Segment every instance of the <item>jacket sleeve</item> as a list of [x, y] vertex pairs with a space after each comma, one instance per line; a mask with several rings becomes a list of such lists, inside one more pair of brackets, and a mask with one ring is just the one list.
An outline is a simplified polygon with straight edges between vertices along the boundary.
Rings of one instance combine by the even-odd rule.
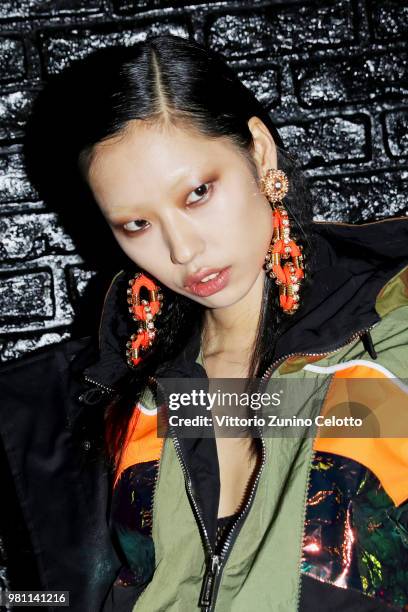
[[[77, 353], [88, 345], [88, 339], [69, 341], [48, 349], [43, 349], [16, 361], [2, 365], [0, 369], [0, 437], [8, 464], [7, 469], [14, 486], [19, 508], [31, 548], [30, 558], [35, 560], [41, 589], [70, 591], [70, 610], [81, 612], [95, 612], [101, 608], [107, 592], [121, 565], [111, 542], [107, 519], [107, 508], [109, 500], [109, 480], [108, 467], [102, 457], [85, 462], [73, 440], [70, 424], [82, 409], [78, 401], [83, 385], [70, 373], [70, 363]], [[11, 505], [6, 512], [11, 513]]]

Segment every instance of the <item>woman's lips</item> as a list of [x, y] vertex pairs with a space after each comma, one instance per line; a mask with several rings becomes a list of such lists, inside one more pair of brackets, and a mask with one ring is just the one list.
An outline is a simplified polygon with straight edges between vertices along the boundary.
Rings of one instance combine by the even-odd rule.
[[213, 294], [218, 292], [224, 288], [228, 284], [229, 280], [231, 267], [230, 266], [223, 269], [218, 273], [216, 277], [206, 282], [197, 282], [185, 287], [187, 290], [195, 295], [202, 297], [206, 297]]

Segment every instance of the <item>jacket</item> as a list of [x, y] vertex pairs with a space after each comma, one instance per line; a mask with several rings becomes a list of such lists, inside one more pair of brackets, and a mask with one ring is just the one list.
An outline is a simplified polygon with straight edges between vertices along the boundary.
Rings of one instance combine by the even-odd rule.
[[[407, 577], [408, 489], [406, 436], [357, 439], [311, 436], [302, 429], [297, 436], [262, 437], [262, 458], [247, 504], [234, 524], [223, 555], [214, 555], [211, 549], [219, 491], [215, 443], [212, 438], [182, 439], [156, 436], [153, 397], [148, 390], [134, 413], [136, 425], [118, 477], [99, 459], [83, 462], [71, 437], [73, 425], [86, 406], [99, 411], [127, 371], [123, 348], [130, 333], [123, 297], [127, 279], [122, 272], [114, 279], [105, 300], [97, 351], [91, 338], [68, 341], [1, 367], [1, 435], [42, 588], [69, 591], [72, 610], [183, 610], [199, 607], [207, 612], [252, 609], [291, 612], [297, 610], [403, 610], [408, 604]], [[316, 257], [310, 287], [293, 322], [277, 342], [274, 360], [262, 378], [270, 390], [296, 379], [302, 383], [291, 397], [291, 410], [295, 415], [314, 416], [330, 412], [336, 393], [343, 393], [342, 380], [403, 379], [407, 372], [408, 313], [408, 219], [397, 218], [357, 226], [333, 223], [314, 223]], [[199, 335], [194, 334], [181, 354], [155, 374], [162, 380], [173, 377], [207, 378], [200, 359]], [[122, 511], [124, 497], [132, 492], [136, 510], [131, 527]], [[388, 401], [363, 408], [378, 415], [382, 426]], [[358, 405], [360, 385], [353, 384], [351, 405]], [[83, 440], [84, 453], [90, 452], [89, 441]]]

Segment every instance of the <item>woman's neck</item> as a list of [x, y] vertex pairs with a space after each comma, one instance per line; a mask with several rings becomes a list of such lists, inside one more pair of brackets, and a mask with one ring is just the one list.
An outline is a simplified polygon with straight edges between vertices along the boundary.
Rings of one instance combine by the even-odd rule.
[[241, 354], [244, 360], [250, 358], [256, 337], [262, 301], [265, 272], [261, 269], [260, 274], [246, 295], [237, 302], [227, 307], [207, 309], [204, 315], [202, 342], [202, 349], [205, 358], [219, 356]]

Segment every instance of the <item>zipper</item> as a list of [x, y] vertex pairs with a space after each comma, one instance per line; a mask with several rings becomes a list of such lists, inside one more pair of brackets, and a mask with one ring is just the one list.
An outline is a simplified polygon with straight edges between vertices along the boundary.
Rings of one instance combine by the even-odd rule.
[[[347, 341], [334, 348], [331, 348], [321, 352], [309, 352], [299, 353], [293, 352], [289, 354], [285, 355], [274, 362], [269, 366], [261, 378], [260, 386], [270, 377], [275, 369], [288, 358], [294, 356], [322, 356], [338, 352], [358, 338], [360, 338], [367, 332], [374, 328], [379, 323], [375, 323], [356, 332], [349, 337]], [[313, 450], [311, 456], [308, 467], [303, 504], [302, 525], [302, 531], [300, 545], [300, 557], [298, 567], [298, 586], [296, 600], [296, 610], [299, 610], [302, 588], [302, 583], [301, 568], [303, 560], [303, 546], [306, 529], [305, 522], [307, 510], [307, 502], [311, 478], [312, 467], [317, 452]]]
[[[266, 448], [260, 427], [258, 431], [262, 446], [262, 456], [261, 463], [246, 503], [243, 509], [230, 527], [225, 541], [219, 554], [215, 553], [211, 544], [205, 524], [192, 490], [192, 481], [182, 454], [180, 443], [174, 432], [174, 428], [169, 426], [178, 459], [184, 475], [187, 493], [193, 509], [194, 514], [199, 525], [206, 555], [206, 568], [202, 583], [198, 604], [203, 612], [213, 612], [215, 605], [219, 587], [222, 577], [222, 573], [230, 552], [238, 534], [237, 527], [249, 511], [255, 495], [259, 480], [266, 462]], [[285, 355], [274, 362], [267, 368], [260, 380], [260, 386], [269, 378], [280, 363], [293, 356], [321, 356], [337, 352], [374, 327], [377, 323], [353, 333], [345, 342], [340, 345], [321, 352], [290, 353]], [[302, 561], [302, 549], [305, 531], [304, 521], [306, 513], [306, 505], [314, 453], [312, 453], [312, 457], [309, 463], [303, 508], [303, 521], [302, 536], [300, 545], [301, 555], [299, 566], [299, 581], [301, 574], [300, 570]], [[297, 598], [297, 606], [299, 605], [301, 588], [299, 583]], [[156, 378], [150, 376], [150, 380], [155, 382], [157, 386], [162, 388]]]
[[114, 394], [116, 390], [113, 388], [107, 385], [105, 385], [88, 377], [89, 376], [85, 376], [83, 377], [86, 382], [95, 386], [102, 391], [107, 394]]
[[[266, 379], [270, 377], [274, 369], [284, 361], [290, 357], [297, 356], [321, 356], [339, 351], [356, 339], [360, 337], [365, 333], [375, 327], [378, 323], [375, 323], [351, 335], [346, 342], [334, 348], [330, 348], [322, 352], [293, 352], [285, 355], [274, 362], [268, 367], [260, 379], [262, 384]], [[109, 386], [101, 383], [92, 379], [87, 376], [84, 376], [84, 380], [89, 383], [94, 385], [103, 391], [108, 394], [113, 394], [117, 391]], [[150, 377], [157, 385], [159, 384], [154, 377]]]
[[[245, 506], [230, 527], [225, 541], [219, 554], [216, 554], [213, 548], [202, 516], [192, 490], [192, 481], [182, 454], [180, 444], [173, 427], [169, 426], [178, 459], [184, 475], [187, 493], [193, 509], [194, 514], [199, 525], [206, 555], [206, 569], [202, 582], [198, 605], [203, 612], [213, 612], [215, 605], [223, 570], [227, 561], [233, 545], [238, 535], [237, 527], [248, 513], [253, 502], [257, 487], [266, 462], [266, 446], [260, 427], [258, 431], [262, 447], [262, 456], [260, 465]], [[321, 356], [337, 352], [374, 327], [377, 323], [355, 333], [339, 346], [320, 352], [308, 352], [302, 353], [294, 352], [284, 355], [269, 366], [260, 379], [260, 386], [271, 376], [273, 372], [283, 361], [293, 356]], [[303, 524], [302, 535], [300, 547], [301, 553], [299, 564], [299, 584], [297, 598], [297, 609], [299, 604], [301, 591], [301, 577], [302, 549], [305, 531], [304, 521], [306, 513], [306, 506], [314, 454], [313, 452], [309, 466], [304, 501]], [[115, 389], [85, 376], [85, 381], [94, 385], [105, 393], [110, 394], [115, 393]], [[152, 504], [151, 508], [153, 511], [165, 439], [164, 439], [159, 461], [158, 471], [156, 475], [152, 497]], [[164, 389], [154, 376], [150, 376], [149, 383], [154, 382], [158, 388]], [[143, 595], [144, 589], [139, 597]]]
[[207, 564], [207, 568], [203, 579], [202, 586], [199, 599], [199, 605], [205, 610], [209, 610], [214, 600], [214, 592], [216, 580], [218, 575], [220, 571], [220, 559], [219, 555], [214, 554], [211, 555]]
[[[206, 570], [203, 579], [198, 605], [203, 612], [213, 612], [218, 588], [222, 575], [222, 570], [225, 565], [229, 553], [236, 538], [233, 538], [237, 526], [248, 512], [252, 504], [259, 480], [266, 461], [266, 446], [260, 428], [258, 430], [262, 445], [262, 456], [261, 463], [246, 503], [243, 509], [230, 527], [227, 537], [219, 554], [216, 554], [213, 548], [202, 516], [192, 490], [192, 481], [186, 464], [183, 457], [179, 440], [175, 434], [173, 426], [169, 426], [178, 459], [183, 472], [188, 496], [192, 506], [194, 515], [199, 524], [206, 555]], [[150, 380], [155, 382], [157, 386], [162, 388], [160, 384], [155, 377], [150, 377]]]
[[[367, 332], [374, 328], [379, 323], [375, 323], [356, 332], [349, 337], [347, 341], [339, 345], [321, 352], [307, 352], [301, 353], [293, 352], [285, 355], [274, 362], [269, 366], [261, 377], [260, 386], [268, 379], [270, 378], [274, 370], [282, 363], [289, 358], [295, 356], [322, 356], [338, 352], [358, 338], [360, 338]], [[298, 567], [298, 586], [296, 600], [296, 610], [299, 610], [302, 588], [301, 570], [303, 559], [303, 546], [306, 530], [305, 522], [307, 510], [307, 502], [310, 485], [312, 469], [313, 463], [316, 455], [316, 451], [312, 450], [311, 456], [308, 467], [305, 490], [303, 502], [302, 525], [300, 547], [300, 557]]]
[[306, 485], [303, 502], [302, 525], [302, 529], [300, 549], [300, 557], [298, 565], [298, 584], [296, 600], [296, 610], [299, 610], [301, 596], [302, 586], [302, 575], [301, 570], [304, 556], [303, 553], [303, 545], [305, 537], [306, 531], [306, 525], [305, 525], [307, 510], [307, 504], [310, 485], [311, 479], [312, 468], [314, 460], [316, 455], [316, 451], [312, 450], [311, 458], [308, 467], [306, 482]]
[[320, 352], [293, 352], [285, 355], [274, 362], [269, 366], [262, 376], [260, 380], [260, 386], [270, 377], [275, 369], [282, 363], [289, 358], [295, 356], [322, 356], [338, 352], [358, 338], [359, 338], [367, 332], [374, 328], [378, 323], [375, 323], [371, 325], [356, 332], [349, 337], [348, 340], [340, 345], [333, 348], [329, 348], [324, 351]]
[[[244, 508], [232, 524], [229, 529], [226, 539], [219, 555], [212, 555], [218, 558], [217, 571], [213, 578], [211, 593], [211, 597], [208, 603], [204, 601], [202, 601], [200, 596], [199, 605], [207, 603], [207, 607], [203, 607], [203, 612], [213, 612], [217, 595], [222, 576], [222, 570], [226, 563], [232, 548], [233, 543], [235, 542], [239, 532], [236, 531], [236, 527], [241, 523], [243, 519], [248, 513], [253, 502], [257, 487], [266, 462], [266, 446], [260, 428], [258, 430], [262, 446], [262, 454], [261, 463], [252, 487], [251, 491]], [[212, 577], [212, 566], [207, 571]], [[206, 574], [203, 581], [203, 585], [205, 584]]]
[[152, 524], [153, 522], [153, 511], [155, 506], [155, 502], [157, 486], [158, 481], [161, 469], [161, 465], [164, 451], [165, 442], [165, 438], [164, 437], [158, 460], [158, 467], [155, 478], [153, 487], [152, 496], [151, 508]]
[[[124, 270], [121, 270], [113, 277], [107, 290], [104, 297], [102, 309], [100, 317], [98, 332], [98, 342], [99, 350], [101, 350], [101, 334], [102, 324], [104, 313], [105, 308], [108, 295], [114, 284], [120, 275], [124, 273]], [[107, 385], [101, 383], [92, 379], [85, 375], [83, 377], [84, 381], [95, 386], [102, 391], [107, 394], [113, 394], [117, 391], [115, 389]], [[84, 397], [81, 394], [80, 398]]]

